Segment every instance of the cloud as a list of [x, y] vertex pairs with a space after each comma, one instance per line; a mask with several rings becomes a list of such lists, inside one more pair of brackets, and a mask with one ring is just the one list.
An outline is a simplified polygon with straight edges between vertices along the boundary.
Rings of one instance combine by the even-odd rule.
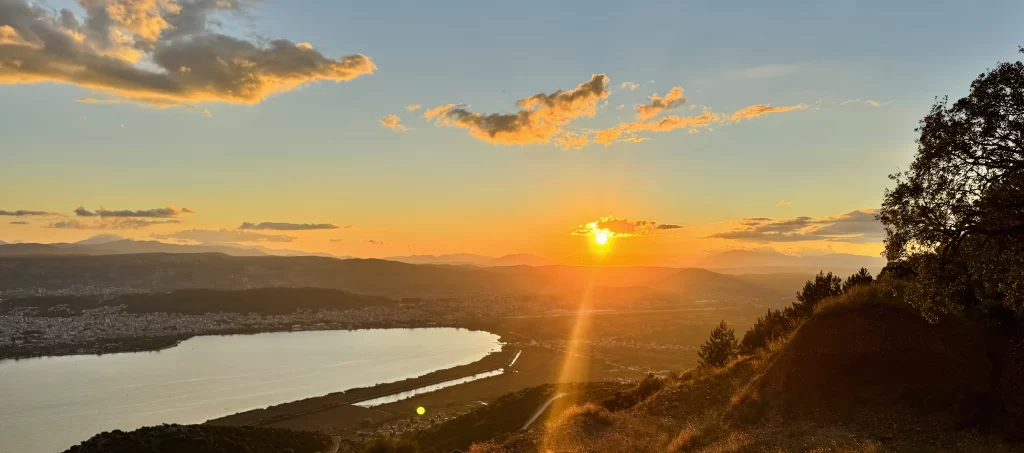
[[621, 110], [625, 108], [625, 106], [624, 104], [620, 104], [614, 109], [619, 110]]
[[329, 239], [329, 243], [330, 242], [334, 243], [341, 242], [345, 239], [335, 238], [337, 239]]
[[709, 127], [715, 123], [722, 121], [722, 116], [706, 111], [702, 115], [689, 117], [671, 116], [665, 117], [658, 121], [645, 122], [641, 121], [626, 123], [621, 123], [617, 126], [596, 132], [594, 141], [607, 146], [625, 136], [624, 141], [637, 141], [630, 134], [641, 132], [667, 132], [679, 129], [688, 129], [692, 132], [700, 129]]
[[422, 108], [422, 105], [418, 104], [411, 104], [406, 106], [406, 110], [410, 112], [417, 110]]
[[625, 81], [619, 86], [623, 89], [630, 89], [631, 91], [635, 91], [639, 86], [638, 84], [628, 81]]
[[365, 241], [368, 243], [376, 245], [389, 245], [389, 243], [383, 241], [377, 240], [371, 240], [373, 239]]
[[205, 116], [211, 118], [213, 117], [212, 113], [207, 109], [203, 109], [201, 113]]
[[435, 119], [437, 125], [468, 129], [472, 136], [491, 143], [510, 145], [523, 145], [539, 143], [550, 143], [560, 136], [566, 134], [564, 127], [572, 121], [581, 117], [591, 117], [596, 114], [598, 102], [608, 97], [609, 93], [607, 88], [608, 78], [602, 74], [594, 74], [590, 80], [568, 91], [559, 90], [549, 94], [542, 93], [519, 100], [516, 105], [521, 109], [515, 113], [501, 114], [483, 114], [472, 112], [465, 106], [450, 104], [428, 110], [424, 115], [426, 119]]
[[4, 210], [0, 210], [0, 216], [61, 216], [61, 214], [57, 213], [42, 211], [24, 210], [8, 211]]
[[555, 138], [555, 143], [558, 147], [566, 150], [571, 149], [578, 149], [587, 146], [589, 143], [589, 138], [584, 134], [579, 134], [571, 132], [567, 132]]
[[190, 209], [184, 208], [179, 210], [172, 205], [164, 208], [159, 208], [143, 210], [108, 210], [102, 206], [94, 212], [89, 211], [83, 207], [77, 207], [74, 211], [77, 216], [84, 217], [130, 217], [153, 218], [171, 218], [179, 216], [181, 214], [191, 214], [196, 212]]
[[759, 104], [757, 105], [752, 105], [739, 110], [732, 114], [730, 118], [731, 121], [737, 122], [768, 114], [788, 112], [788, 111], [805, 109], [809, 106], [802, 104], [775, 107], [768, 104]]
[[13, 221], [9, 223], [13, 225], [29, 225], [30, 223], [26, 221]]
[[168, 234], [152, 235], [154, 238], [169, 239], [179, 239], [203, 243], [231, 243], [254, 242], [291, 242], [297, 238], [285, 235], [268, 234], [246, 231], [222, 229], [216, 230], [190, 229], [192, 230], [183, 230]]
[[845, 105], [853, 103], [859, 103], [866, 104], [872, 107], [880, 107], [889, 104], [889, 102], [885, 102], [883, 103], [875, 100], [867, 99], [869, 100], [854, 99], [850, 99], [839, 104], [841, 105]]
[[610, 237], [622, 237], [645, 236], [656, 234], [657, 231], [682, 228], [680, 225], [670, 224], [661, 224], [652, 220], [636, 220], [625, 217], [606, 216], [591, 222], [575, 227], [570, 234], [582, 236], [595, 236], [599, 234], [603, 234]]
[[177, 219], [161, 220], [150, 220], [135, 218], [126, 218], [116, 217], [111, 219], [92, 222], [86, 222], [76, 219], [70, 219], [66, 221], [53, 222], [48, 225], [49, 228], [66, 229], [142, 229], [153, 225], [170, 224], [177, 224], [182, 223]]
[[275, 222], [264, 222], [256, 224], [256, 223], [245, 222], [237, 228], [240, 230], [271, 230], [290, 231], [313, 230], [323, 230], [338, 229], [338, 226], [331, 224], [302, 224]]
[[823, 241], [861, 243], [866, 242], [879, 242], [885, 237], [882, 225], [876, 219], [877, 209], [862, 209], [834, 216], [817, 218], [804, 216], [778, 220], [769, 218], [751, 218], [740, 220], [740, 226], [730, 231], [713, 234], [709, 238], [729, 239], [761, 243], [782, 242]]
[[683, 105], [686, 101], [682, 88], [677, 86], [672, 88], [669, 93], [662, 97], [655, 93], [649, 97], [649, 103], [636, 106], [636, 115], [638, 121], [644, 121], [658, 115], [661, 111], [675, 108]]
[[792, 202], [788, 200], [781, 200], [777, 203], [776, 207], [781, 208], [787, 208], [791, 206]]
[[0, 68], [0, 84], [67, 83], [98, 91], [110, 96], [110, 101], [128, 101], [159, 108], [188, 105], [199, 102], [218, 102], [256, 104], [274, 94], [291, 91], [310, 82], [327, 81], [342, 82], [373, 73], [376, 68], [370, 58], [357, 53], [334, 59], [325, 56], [308, 44], [280, 39], [257, 43], [218, 33], [216, 15], [225, 12], [243, 13], [249, 1], [229, 0], [77, 0], [85, 10], [82, 18], [67, 9], [56, 11], [26, 0], [2, 0], [0, 6]]
[[407, 130], [407, 129], [404, 125], [400, 124], [400, 119], [396, 114], [391, 114], [380, 118], [380, 123], [384, 126], [389, 128], [393, 130], [403, 132]]

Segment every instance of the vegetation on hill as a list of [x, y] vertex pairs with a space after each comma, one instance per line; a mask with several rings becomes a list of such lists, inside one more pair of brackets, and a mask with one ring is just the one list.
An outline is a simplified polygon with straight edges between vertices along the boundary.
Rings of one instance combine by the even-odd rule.
[[[235, 291], [208, 289], [185, 289], [161, 293], [143, 294], [125, 294], [110, 298], [91, 295], [75, 296], [46, 296], [9, 300], [0, 309], [1, 313], [24, 307], [38, 307], [42, 316], [48, 315], [63, 316], [78, 313], [85, 309], [121, 306], [129, 313], [143, 313], [156, 312], [190, 314], [199, 314], [223, 312], [231, 313], [288, 314], [301, 310], [331, 309], [340, 310], [394, 303], [391, 299], [375, 296], [360, 295], [338, 290], [315, 288], [260, 288]], [[64, 310], [52, 311], [47, 309], [60, 306]]]
[[886, 191], [879, 217], [886, 230], [885, 252], [892, 266], [897, 266], [910, 275], [907, 299], [933, 321], [950, 314], [973, 316], [985, 314], [1024, 319], [1024, 149], [1024, 61], [1002, 63], [975, 79], [967, 96], [951, 104], [943, 97], [920, 122], [917, 154], [908, 171], [892, 175], [896, 187]]
[[259, 427], [236, 427], [201, 425], [163, 425], [141, 428], [131, 432], [115, 431], [101, 433], [82, 443], [69, 449], [65, 453], [237, 453], [315, 453], [328, 451], [332, 445], [331, 437], [323, 433]]

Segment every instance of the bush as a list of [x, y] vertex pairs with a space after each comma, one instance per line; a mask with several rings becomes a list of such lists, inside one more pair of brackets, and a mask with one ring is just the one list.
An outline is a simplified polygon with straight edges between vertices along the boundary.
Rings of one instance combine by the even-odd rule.
[[760, 349], [766, 348], [772, 342], [787, 336], [795, 327], [797, 323], [796, 317], [792, 308], [788, 308], [785, 310], [773, 310], [769, 309], [765, 316], [759, 317], [752, 328], [744, 334], [740, 347], [740, 353], [749, 355]]
[[821, 301], [829, 297], [837, 296], [843, 293], [842, 282], [839, 276], [835, 276], [830, 272], [828, 273], [820, 272], [813, 280], [808, 280], [801, 291], [796, 294], [797, 302], [793, 304], [793, 308], [798, 316], [807, 317], [811, 315], [814, 311], [814, 307]]
[[848, 277], [842, 284], [842, 292], [846, 292], [851, 289], [857, 286], [870, 284], [873, 280], [873, 277], [867, 269], [862, 267], [858, 272]]
[[363, 449], [363, 453], [417, 453], [419, 450], [416, 444], [406, 440], [400, 440], [389, 438], [379, 437], [372, 440], [365, 445]]
[[698, 355], [700, 359], [700, 365], [703, 367], [722, 367], [732, 360], [737, 354], [739, 347], [736, 340], [734, 330], [728, 327], [727, 323], [723, 320], [712, 332], [708, 340], [702, 345]]
[[643, 380], [638, 383], [636, 387], [626, 392], [618, 392], [612, 397], [602, 402], [603, 406], [610, 411], [617, 411], [630, 408], [645, 400], [665, 386], [664, 380], [650, 373], [648, 373]]

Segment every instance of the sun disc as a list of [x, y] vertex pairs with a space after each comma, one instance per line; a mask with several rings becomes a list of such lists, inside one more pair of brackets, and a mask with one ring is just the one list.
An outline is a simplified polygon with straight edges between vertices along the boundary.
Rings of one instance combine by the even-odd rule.
[[595, 239], [596, 243], [600, 245], [605, 245], [606, 244], [608, 240], [608, 236], [607, 234], [602, 232], [603, 233], [598, 233], [595, 237]]

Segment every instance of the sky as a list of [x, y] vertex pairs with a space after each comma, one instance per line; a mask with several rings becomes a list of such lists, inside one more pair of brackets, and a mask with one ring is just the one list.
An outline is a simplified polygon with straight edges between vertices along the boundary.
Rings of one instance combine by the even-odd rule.
[[882, 250], [882, 228], [873, 218], [892, 174], [910, 163], [916, 148], [914, 129], [938, 96], [965, 96], [972, 79], [998, 62], [1018, 59], [1017, 46], [1024, 43], [1024, 3], [1016, 1], [946, 2], [888, 1], [752, 2], [392, 2], [201, 0], [0, 0], [0, 240], [8, 242], [72, 242], [100, 234], [183, 243], [227, 243], [365, 257], [453, 253], [504, 254], [531, 253], [564, 263], [694, 264], [710, 253], [734, 249], [771, 249], [793, 254], [850, 253], [875, 256]]

